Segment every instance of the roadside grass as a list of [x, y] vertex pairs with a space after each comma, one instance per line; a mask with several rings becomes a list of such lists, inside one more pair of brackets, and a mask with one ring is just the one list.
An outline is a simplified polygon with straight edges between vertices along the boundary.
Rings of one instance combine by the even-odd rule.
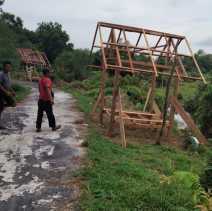
[[[88, 161], [87, 166], [81, 173], [85, 180], [85, 187], [81, 199], [81, 209], [88, 211], [102, 210], [115, 211], [135, 210], [150, 211], [190, 211], [199, 210], [196, 206], [207, 201], [207, 196], [199, 184], [199, 180], [207, 164], [208, 157], [212, 155], [211, 150], [207, 148], [200, 153], [190, 152], [185, 152], [181, 150], [166, 146], [160, 146], [145, 144], [137, 146], [131, 145], [125, 150], [120, 146], [112, 143], [111, 140], [103, 136], [93, 124], [89, 124], [89, 134], [87, 138], [88, 148]], [[92, 85], [92, 79], [81, 83], [84, 88], [74, 89], [69, 85], [64, 86], [64, 90], [71, 93], [77, 100], [79, 107], [86, 115], [88, 123], [90, 122], [88, 114], [91, 110], [94, 99], [94, 92], [96, 98], [96, 85]], [[95, 79], [93, 83], [98, 83]]]
[[25, 97], [30, 94], [31, 88], [23, 85], [17, 84], [19, 83], [14, 83], [12, 86], [12, 87], [14, 90], [16, 94], [16, 102], [20, 102], [20, 101], [24, 100]]

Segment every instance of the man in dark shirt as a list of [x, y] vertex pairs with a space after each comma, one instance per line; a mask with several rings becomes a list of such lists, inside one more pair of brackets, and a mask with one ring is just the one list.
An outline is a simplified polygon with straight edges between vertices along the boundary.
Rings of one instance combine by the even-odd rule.
[[61, 127], [60, 125], [56, 125], [55, 117], [53, 113], [54, 96], [52, 90], [52, 81], [50, 78], [50, 73], [48, 69], [44, 69], [42, 78], [39, 81], [39, 90], [40, 96], [39, 94], [38, 109], [36, 125], [37, 132], [40, 132], [41, 130], [42, 120], [43, 116], [43, 112], [46, 112], [49, 123], [49, 127], [51, 127], [53, 131], [60, 129]]
[[[11, 86], [11, 82], [9, 74], [10, 70], [11, 72], [12, 67], [11, 62], [7, 61], [3, 62], [3, 71], [0, 72], [0, 117], [5, 107], [15, 107], [16, 105], [15, 98], [14, 100], [15, 94], [15, 93]], [[2, 125], [0, 125], [0, 129], [4, 129], [4, 126]]]

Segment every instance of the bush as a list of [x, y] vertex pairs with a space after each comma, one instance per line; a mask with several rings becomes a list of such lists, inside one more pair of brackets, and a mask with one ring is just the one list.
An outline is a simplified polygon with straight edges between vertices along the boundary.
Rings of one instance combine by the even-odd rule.
[[88, 50], [76, 49], [76, 50], [69, 51], [71, 50], [66, 50], [57, 58], [55, 63], [57, 75], [62, 79], [68, 82], [70, 82], [74, 80], [82, 80], [86, 78], [89, 74], [89, 72], [87, 69], [87, 65], [89, 64], [90, 60], [89, 52]]

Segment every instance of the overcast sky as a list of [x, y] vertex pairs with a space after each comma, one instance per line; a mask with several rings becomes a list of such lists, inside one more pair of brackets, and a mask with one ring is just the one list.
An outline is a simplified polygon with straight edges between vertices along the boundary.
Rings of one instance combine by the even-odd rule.
[[212, 0], [86, 0], [6, 0], [4, 7], [4, 10], [21, 17], [24, 21], [25, 28], [26, 27], [33, 30], [37, 28], [37, 23], [44, 21], [56, 21], [62, 24], [64, 29], [69, 33], [71, 42], [75, 45], [76, 48], [90, 48], [97, 20], [98, 21], [102, 21], [147, 28], [174, 33], [187, 36], [193, 46], [194, 50], [203, 49], [207, 52], [212, 53]]

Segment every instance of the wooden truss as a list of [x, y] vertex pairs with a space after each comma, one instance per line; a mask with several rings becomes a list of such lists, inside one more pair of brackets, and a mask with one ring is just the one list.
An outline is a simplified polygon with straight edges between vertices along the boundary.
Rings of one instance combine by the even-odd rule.
[[[93, 115], [99, 107], [100, 111], [100, 122], [103, 123], [103, 117], [105, 113], [110, 117], [109, 132], [110, 135], [113, 130], [115, 122], [119, 122], [122, 139], [122, 145], [126, 148], [125, 125], [129, 124], [146, 128], [161, 128], [164, 121], [160, 110], [155, 101], [155, 93], [157, 77], [160, 75], [167, 77], [173, 76], [174, 82], [173, 90], [170, 97], [175, 97], [178, 95], [179, 83], [186, 80], [198, 80], [207, 83], [196, 60], [188, 41], [186, 37], [168, 33], [160, 32], [146, 29], [107, 23], [99, 22], [97, 25], [92, 46], [91, 53], [96, 49], [99, 49], [101, 53], [101, 66], [89, 66], [101, 69], [101, 79], [99, 95], [93, 109]], [[122, 107], [120, 86], [121, 74], [122, 72], [126, 72], [132, 75], [142, 74], [151, 79], [151, 83], [144, 108], [143, 112], [131, 111], [124, 111]], [[197, 130], [193, 121], [188, 115], [184, 115], [185, 111], [179, 106], [179, 102], [174, 101], [169, 98], [170, 110], [169, 119], [165, 121], [165, 124], [168, 136], [170, 136], [173, 125], [174, 117], [175, 112], [180, 112], [186, 123], [192, 123], [192, 129], [197, 134], [201, 133], [200, 131], [196, 132]], [[105, 85], [108, 71], [113, 71], [114, 73], [113, 92], [111, 108], [105, 108]], [[187, 67], [183, 64], [183, 60], [185, 57], [191, 60], [196, 71], [187, 70]], [[139, 55], [144, 55], [149, 61], [137, 61], [135, 57]], [[205, 142], [206, 140], [202, 134], [198, 136], [201, 142]], [[174, 74], [171, 75], [171, 71], [174, 65]], [[163, 64], [160, 63], [161, 59], [163, 59]], [[188, 54], [184, 53], [187, 49]]]

